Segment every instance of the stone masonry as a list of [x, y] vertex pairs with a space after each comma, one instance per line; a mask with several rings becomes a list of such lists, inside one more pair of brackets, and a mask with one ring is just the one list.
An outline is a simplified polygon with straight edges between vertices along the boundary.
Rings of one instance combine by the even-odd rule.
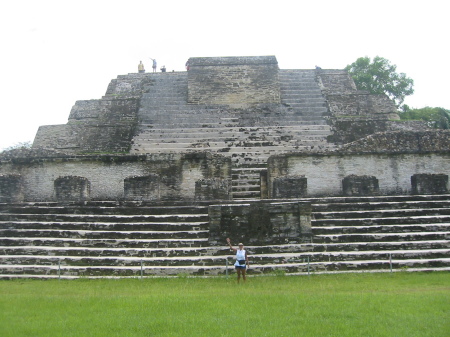
[[199, 104], [226, 105], [236, 107], [265, 104], [280, 104], [280, 89], [278, 75], [278, 65], [275, 56], [262, 56], [260, 57], [234, 57], [212, 58], [189, 58], [190, 68], [188, 75], [188, 103], [193, 104]]
[[[342, 194], [341, 181], [348, 175], [368, 175], [380, 180], [380, 193], [402, 193], [411, 191], [410, 178], [413, 174], [445, 174], [447, 164], [444, 158], [448, 150], [448, 134], [434, 131], [412, 131], [417, 125], [398, 124], [399, 131], [395, 132], [396, 107], [386, 96], [370, 94], [357, 90], [350, 76], [344, 70], [280, 70], [275, 56], [257, 56], [253, 57], [195, 57], [190, 59], [191, 68], [188, 72], [131, 74], [119, 76], [111, 81], [103, 98], [95, 100], [76, 101], [66, 125], [43, 126], [39, 129], [33, 144], [33, 151], [59, 151], [61, 159], [52, 159], [44, 163], [56, 168], [62, 175], [85, 177], [91, 184], [91, 195], [94, 199], [105, 196], [105, 188], [98, 185], [96, 175], [89, 167], [96, 166], [101, 156], [111, 156], [124, 167], [133, 163], [145, 163], [141, 169], [131, 169], [128, 175], [121, 174], [120, 183], [110, 198], [116, 198], [152, 200], [156, 198], [178, 198], [180, 193], [189, 199], [226, 198], [226, 188], [212, 188], [214, 179], [218, 181], [231, 181], [231, 199], [248, 199], [272, 197], [292, 197]], [[212, 155], [200, 165], [211, 166], [214, 174], [203, 174], [205, 169], [192, 169], [189, 165], [175, 171], [189, 176], [190, 185], [174, 186], [187, 178], [173, 179], [179, 173], [172, 173], [168, 168], [155, 170], [155, 156], [160, 155], [171, 163], [174, 156], [194, 155], [201, 152], [214, 154], [223, 157], [218, 162]], [[37, 165], [24, 164], [20, 170], [25, 185], [30, 187], [33, 172], [41, 172]], [[384, 170], [380, 177], [379, 164], [369, 167], [359, 166], [360, 160], [374, 160], [389, 161], [390, 173]], [[31, 200], [54, 199], [53, 192], [38, 193], [35, 187], [26, 193]], [[288, 176], [305, 176], [308, 188], [295, 187], [287, 181]], [[423, 161], [424, 156], [436, 156], [436, 151], [441, 151], [439, 157], [445, 164], [440, 168]], [[159, 175], [159, 182], [154, 181], [141, 191], [132, 181], [148, 180], [154, 174]], [[417, 169], [398, 169], [403, 161], [414, 161], [419, 151]], [[11, 168], [20, 166], [6, 162], [0, 166], [2, 174], [12, 174]], [[231, 169], [222, 171], [215, 166], [226, 158], [230, 159]], [[326, 183], [321, 188], [315, 182], [322, 174]], [[303, 162], [303, 157], [307, 163], [300, 170], [293, 162]], [[71, 165], [65, 156], [77, 156]], [[284, 182], [281, 189], [272, 185]], [[355, 162], [350, 165], [349, 158], [354, 158]], [[151, 162], [149, 170], [143, 167]], [[50, 182], [57, 178], [52, 176]]]
[[66, 125], [40, 126], [31, 150], [12, 150], [0, 154], [0, 278], [27, 278], [128, 277], [193, 275], [224, 275], [230, 271], [231, 252], [225, 244], [228, 236], [234, 244], [243, 241], [251, 255], [251, 274], [282, 272], [296, 274], [373, 271], [450, 270], [450, 203], [448, 180], [450, 168], [450, 131], [429, 130], [422, 123], [399, 123], [396, 106], [385, 95], [373, 95], [357, 90], [351, 77], [344, 70], [279, 69], [275, 56], [191, 58], [189, 72], [123, 74], [112, 80], [101, 99], [76, 101]]

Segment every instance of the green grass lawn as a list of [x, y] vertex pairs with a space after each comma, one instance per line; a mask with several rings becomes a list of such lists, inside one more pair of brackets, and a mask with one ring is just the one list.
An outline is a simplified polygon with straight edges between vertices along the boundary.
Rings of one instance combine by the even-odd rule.
[[0, 336], [200, 336], [420, 336], [450, 336], [450, 273], [405, 273], [388, 274], [356, 274], [293, 276], [251, 277], [246, 284], [236, 284], [235, 278], [178, 278], [98, 280], [24, 280], [0, 281]]

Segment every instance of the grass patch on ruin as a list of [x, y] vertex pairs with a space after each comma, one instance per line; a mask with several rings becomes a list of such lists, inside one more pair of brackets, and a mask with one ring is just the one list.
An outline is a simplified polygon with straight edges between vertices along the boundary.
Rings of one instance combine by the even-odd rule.
[[15, 336], [219, 336], [434, 336], [447, 336], [450, 329], [450, 274], [445, 272], [425, 273], [405, 273], [388, 274], [359, 274], [251, 277], [246, 284], [237, 285], [234, 278], [173, 278], [98, 280], [22, 280], [0, 281], [0, 336]]

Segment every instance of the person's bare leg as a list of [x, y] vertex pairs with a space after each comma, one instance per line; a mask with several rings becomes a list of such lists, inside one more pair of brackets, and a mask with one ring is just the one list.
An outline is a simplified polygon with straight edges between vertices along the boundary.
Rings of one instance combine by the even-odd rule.
[[246, 269], [242, 269], [242, 273], [243, 281], [246, 282]]
[[239, 283], [240, 282], [241, 274], [241, 269], [239, 268], [235, 269], [237, 270], [237, 282]]

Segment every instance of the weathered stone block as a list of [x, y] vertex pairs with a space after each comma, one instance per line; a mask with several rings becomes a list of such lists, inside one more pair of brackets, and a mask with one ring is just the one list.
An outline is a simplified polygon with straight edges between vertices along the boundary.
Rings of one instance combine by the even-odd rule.
[[444, 174], [416, 174], [411, 176], [412, 194], [443, 194], [448, 193], [448, 175]]
[[310, 202], [299, 202], [298, 206], [299, 208], [299, 219], [300, 229], [302, 236], [304, 240], [311, 237], [312, 235], [311, 215], [312, 213], [312, 206]]
[[269, 197], [268, 180], [268, 172], [267, 170], [263, 170], [261, 171], [260, 172], [260, 198], [262, 199], [266, 199]]
[[275, 56], [262, 56], [260, 57], [228, 57], [190, 58], [190, 69], [188, 73], [188, 102], [192, 104], [211, 104], [237, 106], [248, 105], [274, 103], [280, 103], [280, 86], [278, 76], [278, 64]]
[[0, 174], [0, 202], [21, 202], [24, 200], [23, 189], [23, 184], [21, 175], [11, 174]]
[[294, 175], [295, 176], [288, 176], [278, 177], [273, 179], [273, 193], [272, 198], [294, 198], [305, 197], [307, 194], [307, 178], [303, 175], [298, 176]]
[[374, 176], [370, 176], [364, 175], [360, 176], [356, 175], [349, 175], [342, 180], [343, 194], [346, 196], [358, 196], [375, 195], [379, 194], [379, 184], [378, 179]]
[[57, 201], [62, 202], [69, 202], [73, 201], [76, 202], [81, 201], [85, 201], [90, 199], [90, 184], [89, 180], [84, 177], [74, 176], [65, 176], [57, 178], [54, 182], [54, 187]]
[[159, 200], [160, 198], [160, 186], [161, 180], [159, 175], [155, 174], [151, 174], [147, 176], [137, 176], [129, 177], [124, 180], [124, 196], [126, 200], [140, 200], [144, 201]]
[[210, 230], [209, 243], [213, 245], [219, 245], [223, 244], [226, 237], [230, 237], [233, 242], [243, 241], [247, 244], [275, 244], [309, 242], [311, 235], [311, 205], [308, 203], [271, 203], [258, 202], [248, 204], [214, 205], [209, 207], [209, 214]]
[[228, 179], [211, 178], [213, 179], [202, 179], [195, 182], [195, 200], [201, 201], [202, 200], [227, 200], [231, 199], [231, 181]]

